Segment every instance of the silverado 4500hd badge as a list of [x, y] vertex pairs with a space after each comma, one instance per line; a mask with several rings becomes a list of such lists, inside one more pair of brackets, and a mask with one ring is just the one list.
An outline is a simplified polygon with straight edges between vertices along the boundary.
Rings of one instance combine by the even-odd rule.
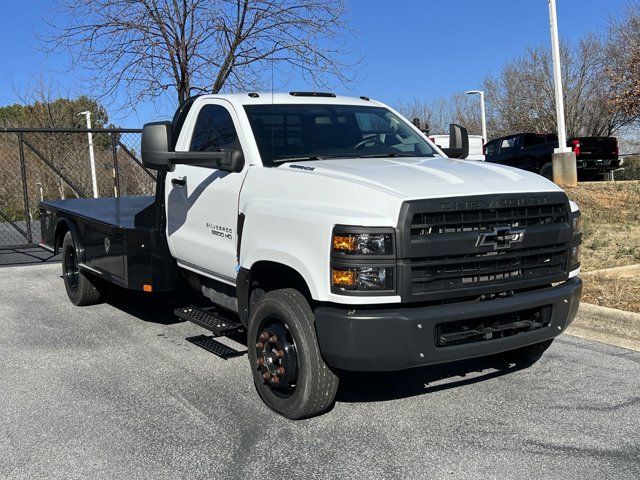
[[227, 239], [233, 239], [233, 233], [232, 228], [214, 224], [207, 222], [205, 227], [211, 230], [211, 234], [217, 236]]

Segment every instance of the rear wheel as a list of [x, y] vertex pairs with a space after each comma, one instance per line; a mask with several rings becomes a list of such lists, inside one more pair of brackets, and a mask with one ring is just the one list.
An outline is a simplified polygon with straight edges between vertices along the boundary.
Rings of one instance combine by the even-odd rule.
[[313, 314], [307, 301], [301, 293], [293, 289], [282, 289], [267, 293], [258, 299], [251, 313], [247, 338], [250, 364], [256, 389], [265, 404], [278, 413], [290, 419], [301, 419], [319, 414], [330, 408], [334, 401], [338, 386], [338, 378], [325, 363], [321, 356], [315, 332]]
[[530, 365], [539, 360], [544, 352], [551, 346], [553, 339], [550, 339], [542, 342], [502, 353], [497, 356], [500, 360], [518, 365]]
[[79, 269], [77, 249], [71, 232], [67, 232], [63, 240], [62, 253], [62, 265], [65, 288], [69, 298], [74, 305], [81, 306], [93, 305], [101, 302], [103, 297], [100, 287], [99, 280], [88, 276]]

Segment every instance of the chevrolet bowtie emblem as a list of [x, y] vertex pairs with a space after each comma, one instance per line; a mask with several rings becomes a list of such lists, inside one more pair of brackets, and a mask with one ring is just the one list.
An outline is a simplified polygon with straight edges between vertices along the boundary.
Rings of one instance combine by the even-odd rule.
[[513, 243], [522, 243], [524, 238], [525, 229], [515, 229], [509, 226], [503, 226], [499, 227], [495, 227], [493, 231], [480, 234], [477, 241], [476, 246], [492, 246], [494, 250], [505, 249], [510, 248]]

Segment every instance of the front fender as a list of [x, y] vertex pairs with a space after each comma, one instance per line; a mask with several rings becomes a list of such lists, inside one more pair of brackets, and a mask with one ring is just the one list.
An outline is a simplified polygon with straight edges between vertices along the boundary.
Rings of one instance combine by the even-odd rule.
[[400, 302], [400, 296], [345, 296], [332, 293], [330, 287], [330, 250], [331, 234], [335, 224], [355, 225], [376, 227], [389, 225], [389, 220], [383, 217], [357, 216], [353, 210], [348, 208], [316, 209], [300, 204], [293, 205], [282, 202], [254, 202], [245, 206], [244, 212], [245, 216], [240, 249], [240, 268], [251, 269], [254, 264], [261, 261], [270, 261], [285, 265], [297, 271], [305, 281], [313, 299], [319, 301], [349, 304], [375, 304]]
[[245, 215], [240, 252], [240, 267], [250, 269], [256, 263], [262, 261], [271, 261], [285, 265], [297, 271], [305, 281], [312, 297], [317, 300], [326, 300], [329, 288], [329, 260], [330, 226], [302, 219], [294, 221], [285, 215], [283, 210], [276, 212], [271, 209], [255, 206], [245, 209]]

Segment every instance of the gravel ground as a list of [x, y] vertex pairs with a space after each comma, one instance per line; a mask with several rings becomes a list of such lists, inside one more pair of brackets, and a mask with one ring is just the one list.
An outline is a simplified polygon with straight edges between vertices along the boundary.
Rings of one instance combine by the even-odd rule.
[[246, 356], [224, 361], [184, 340], [205, 332], [195, 325], [174, 322], [165, 302], [119, 295], [115, 305], [75, 308], [66, 299], [58, 265], [0, 268], [0, 478], [21, 479], [54, 478], [76, 479], [199, 478], [564, 478], [640, 478], [640, 353], [562, 335], [538, 363], [520, 371], [478, 360], [396, 374], [348, 375], [343, 380], [335, 408], [323, 416], [299, 422], [288, 421], [270, 412], [260, 401], [252, 386]]

